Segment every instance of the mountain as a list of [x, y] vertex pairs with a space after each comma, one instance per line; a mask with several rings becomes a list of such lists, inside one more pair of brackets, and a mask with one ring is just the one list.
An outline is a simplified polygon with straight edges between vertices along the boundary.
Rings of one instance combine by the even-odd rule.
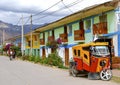
[[[0, 40], [2, 40], [3, 34], [3, 29], [4, 31], [4, 38], [7, 39], [8, 39], [21, 34], [21, 26], [19, 25], [15, 25], [1, 21], [0, 22]], [[28, 24], [29, 25], [24, 25], [24, 34], [28, 33], [29, 31], [30, 33], [30, 25]], [[33, 30], [41, 26], [44, 26], [42, 25], [32, 25], [32, 28]]]

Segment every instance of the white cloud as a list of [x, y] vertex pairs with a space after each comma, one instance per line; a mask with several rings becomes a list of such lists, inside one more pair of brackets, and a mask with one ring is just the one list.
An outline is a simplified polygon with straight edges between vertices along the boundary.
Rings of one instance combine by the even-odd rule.
[[[9, 23], [13, 23], [16, 24], [19, 19], [22, 15], [23, 14], [24, 16], [28, 16], [29, 15], [30, 17], [30, 14], [35, 14], [40, 12], [46, 9], [56, 3], [60, 1], [61, 0], [0, 0], [0, 19], [4, 21]], [[102, 3], [108, 1], [112, 1], [110, 0], [63, 0], [64, 4], [62, 3], [60, 3], [43, 13], [40, 13], [39, 16], [33, 17], [37, 19], [40, 18], [39, 23], [44, 23], [52, 21], [53, 18], [53, 21], [57, 19], [75, 12], [88, 6], [90, 6], [94, 4]], [[66, 7], [65, 9], [64, 3], [67, 6], [71, 6], [68, 10]], [[49, 16], [49, 19], [48, 21], [48, 17], [44, 18], [42, 18], [41, 20], [41, 17], [43, 17], [44, 16]], [[58, 9], [63, 8], [64, 6], [64, 10], [60, 10]], [[57, 12], [53, 13], [51, 12], [58, 10]], [[70, 5], [74, 5], [72, 6]], [[52, 15], [50, 16], [48, 15]], [[34, 22], [37, 22], [38, 23], [37, 21]]]

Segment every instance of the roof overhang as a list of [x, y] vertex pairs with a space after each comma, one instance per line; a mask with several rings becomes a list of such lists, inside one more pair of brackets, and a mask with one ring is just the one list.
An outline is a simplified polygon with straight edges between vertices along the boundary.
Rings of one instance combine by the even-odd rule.
[[31, 36], [31, 32], [32, 34], [32, 36], [36, 35], [40, 35], [38, 34], [40, 33], [33, 31], [28, 33], [24, 35], [24, 37], [28, 37]]
[[33, 31], [35, 32], [39, 32], [52, 29], [63, 25], [66, 24], [79, 20], [84, 19], [82, 18], [90, 17], [90, 16], [99, 14], [105, 12], [115, 9], [116, 5], [115, 1], [114, 3], [110, 2], [108, 2], [103, 4], [97, 5], [93, 5], [95, 6], [88, 7], [78, 12], [63, 18], [54, 22], [48, 24], [42, 27], [38, 28], [35, 30]]

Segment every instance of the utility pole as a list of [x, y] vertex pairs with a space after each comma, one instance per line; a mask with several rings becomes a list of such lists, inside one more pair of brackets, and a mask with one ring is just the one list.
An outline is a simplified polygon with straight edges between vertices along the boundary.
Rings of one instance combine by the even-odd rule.
[[21, 47], [22, 57], [24, 53], [24, 44], [23, 46], [24, 42], [23, 40], [24, 30], [24, 25], [23, 18], [23, 14], [22, 17], [22, 23], [21, 36]]
[[0, 38], [0, 45], [2, 45], [1, 36]]
[[31, 57], [32, 55], [32, 15], [30, 16], [31, 22], [30, 30], [31, 32], [31, 39], [30, 50], [31, 50], [30, 53]]
[[5, 35], [4, 36], [5, 32], [4, 27], [3, 29], [3, 37], [2, 35], [3, 39], [2, 37], [3, 41], [2, 39], [2, 45], [4, 45]]

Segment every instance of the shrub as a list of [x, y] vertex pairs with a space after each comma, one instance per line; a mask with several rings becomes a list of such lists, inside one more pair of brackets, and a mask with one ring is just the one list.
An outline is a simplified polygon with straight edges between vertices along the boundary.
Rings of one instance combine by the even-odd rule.
[[48, 63], [47, 64], [54, 66], [62, 67], [63, 66], [63, 62], [61, 58], [60, 59], [60, 55], [59, 57], [56, 53], [51, 53], [53, 54], [49, 54], [48, 57]]
[[42, 58], [38, 56], [34, 57], [36, 56], [30, 56], [28, 55], [22, 56], [22, 59], [25, 60], [34, 61], [35, 63], [39, 63], [53, 66], [56, 66], [60, 68], [66, 68], [63, 66], [63, 62], [61, 57], [56, 53], [51, 53], [51, 55], [50, 53], [46, 59], [46, 57]]
[[48, 58], [42, 58], [40, 62], [42, 64], [48, 64]]
[[34, 61], [35, 60], [35, 56], [29, 56], [29, 60], [28, 58], [29, 61]]
[[42, 59], [40, 58], [42, 57], [36, 56], [34, 60], [35, 63], [41, 62]]
[[21, 57], [23, 61], [24, 60], [29, 60], [29, 55], [25, 55]]
[[16, 53], [17, 58], [18, 57], [22, 56], [22, 54], [20, 50], [19, 49]]

